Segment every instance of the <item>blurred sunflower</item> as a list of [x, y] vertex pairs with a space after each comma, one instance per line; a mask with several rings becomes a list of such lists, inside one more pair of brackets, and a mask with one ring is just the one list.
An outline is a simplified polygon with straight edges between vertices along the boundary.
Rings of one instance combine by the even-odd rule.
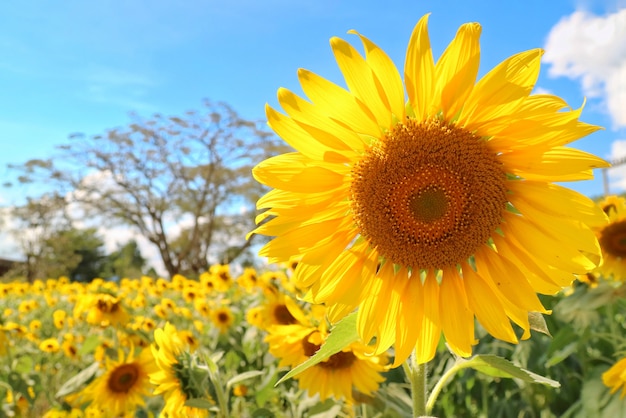
[[[310, 397], [319, 393], [322, 402], [331, 397], [338, 399], [343, 398], [349, 402], [355, 402], [353, 396], [354, 390], [363, 394], [368, 395], [377, 390], [381, 382], [386, 379], [380, 374], [387, 370], [387, 358], [386, 354], [375, 356], [366, 354], [369, 350], [365, 344], [356, 342], [314, 366], [307, 369], [294, 377], [299, 381], [299, 388], [308, 390]], [[266, 338], [270, 347], [269, 352], [280, 360], [280, 366], [296, 366], [306, 360], [318, 351], [328, 335], [324, 328], [306, 327], [299, 325], [274, 326]]]
[[50, 338], [43, 340], [39, 345], [39, 349], [44, 352], [51, 353], [55, 353], [59, 351], [60, 349], [60, 345], [56, 338]]
[[198, 398], [211, 399], [208, 395], [204, 393], [202, 388], [196, 386], [199, 379], [197, 374], [194, 379], [190, 378], [192, 373], [197, 373], [198, 369], [192, 367], [188, 350], [188, 344], [180, 338], [175, 326], [167, 322], [163, 328], [156, 329], [154, 333], [154, 343], [151, 347], [158, 369], [149, 375], [150, 381], [155, 386], [154, 395], [160, 395], [164, 398], [165, 404], [162, 414], [170, 418], [197, 417], [203, 417], [208, 416], [208, 411], [184, 406], [187, 399]]
[[622, 281], [626, 280], [626, 199], [616, 196], [608, 196], [598, 203], [599, 207], [606, 213], [609, 219], [608, 225], [602, 224], [596, 225], [594, 229], [599, 241], [603, 256], [603, 260], [600, 266], [595, 269], [593, 273], [607, 279]]
[[111, 416], [122, 416], [129, 412], [135, 412], [138, 406], [145, 406], [145, 397], [150, 395], [152, 387], [150, 383], [149, 374], [157, 370], [151, 350], [145, 349], [140, 352], [139, 356], [135, 358], [132, 352], [125, 357], [123, 351], [119, 349], [117, 362], [106, 357], [106, 371], [87, 386], [78, 396], [82, 402], [90, 402], [91, 407], [104, 410]]
[[298, 70], [299, 81], [308, 101], [281, 87], [277, 98], [286, 115], [266, 106], [268, 123], [296, 152], [277, 156], [260, 163], [252, 172], [259, 182], [274, 188], [258, 201], [258, 226], [252, 233], [275, 237], [258, 252], [272, 262], [283, 263], [299, 259], [293, 278], [299, 286], [309, 288], [308, 300], [332, 306], [328, 314], [334, 322], [359, 306], [357, 328], [364, 342], [375, 340], [375, 354], [380, 354], [395, 344], [397, 366], [415, 349], [417, 361], [423, 364], [434, 357], [442, 332], [450, 348], [460, 356], [472, 355], [475, 316], [494, 337], [514, 343], [519, 342], [510, 320], [523, 328], [523, 339], [530, 337], [529, 311], [547, 313], [536, 293], [553, 294], [571, 283], [575, 274], [584, 274], [595, 267], [601, 259], [598, 241], [586, 223], [603, 223], [605, 216], [590, 199], [552, 182], [591, 179], [593, 168], [609, 166], [604, 160], [565, 145], [600, 128], [578, 121], [582, 108], [573, 110], [560, 98], [549, 94], [530, 95], [539, 74], [542, 50], [534, 49], [508, 57], [476, 82], [480, 59], [480, 24], [464, 24], [435, 64], [427, 28], [426, 15], [416, 25], [408, 45], [403, 80], [392, 61], [378, 46], [356, 32], [365, 48], [365, 58], [345, 40], [332, 38], [330, 44], [347, 86], [347, 90], [305, 69]]
[[74, 308], [73, 316], [77, 319], [81, 317], [86, 311], [86, 320], [89, 324], [102, 326], [105, 327], [110, 325], [115, 326], [124, 326], [129, 320], [129, 316], [124, 307], [120, 298], [111, 295], [107, 293], [97, 293], [86, 295], [77, 302]]
[[616, 363], [608, 370], [602, 374], [602, 380], [605, 386], [609, 387], [611, 390], [611, 394], [615, 393], [621, 388], [620, 398], [624, 398], [626, 395], [626, 358], [623, 358]]
[[210, 315], [213, 323], [219, 330], [221, 334], [227, 333], [230, 327], [234, 321], [234, 316], [230, 308], [226, 306], [222, 306], [211, 311]]

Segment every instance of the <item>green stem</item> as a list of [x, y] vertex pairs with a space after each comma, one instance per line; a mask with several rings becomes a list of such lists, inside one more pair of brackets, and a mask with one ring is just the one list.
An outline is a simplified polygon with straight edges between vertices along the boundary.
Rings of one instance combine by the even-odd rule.
[[410, 382], [412, 399], [413, 418], [421, 417], [426, 415], [427, 378], [427, 365], [423, 363], [421, 364], [417, 363], [414, 353], [409, 359], [410, 364], [404, 363], [403, 366], [404, 370], [408, 377]]
[[456, 363], [444, 373], [435, 385], [427, 400], [425, 410], [426, 410], [426, 414], [430, 414], [441, 391], [445, 386], [453, 377], [456, 373], [464, 368], [462, 363]]

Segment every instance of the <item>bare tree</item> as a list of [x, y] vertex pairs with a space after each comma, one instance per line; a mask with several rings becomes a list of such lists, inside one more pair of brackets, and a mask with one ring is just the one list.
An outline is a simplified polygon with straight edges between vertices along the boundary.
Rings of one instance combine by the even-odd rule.
[[[251, 168], [266, 157], [284, 151], [283, 144], [262, 124], [242, 119], [227, 104], [206, 102], [206, 112], [189, 111], [183, 117], [165, 117], [159, 114], [145, 120], [133, 114], [133, 123], [123, 128], [112, 129], [103, 135], [89, 136], [78, 134], [70, 136], [70, 143], [58, 147], [59, 154], [49, 160], [32, 160], [20, 165], [10, 166], [20, 172], [19, 182], [53, 181], [60, 191], [82, 205], [87, 218], [102, 220], [132, 227], [156, 246], [169, 274], [198, 272], [207, 268], [210, 260], [221, 261], [222, 253], [241, 255], [251, 244], [245, 241], [245, 234], [232, 234], [233, 219], [237, 219], [240, 230], [253, 228], [254, 203], [265, 191], [251, 177]], [[214, 249], [215, 242], [228, 236], [228, 249]]]
[[64, 197], [54, 194], [44, 194], [37, 198], [28, 198], [23, 205], [12, 208], [11, 217], [16, 224], [12, 228], [11, 233], [18, 244], [26, 259], [24, 264], [20, 264], [20, 273], [24, 275], [30, 283], [37, 277], [43, 277], [47, 274], [45, 260], [48, 255], [52, 238], [60, 230], [69, 228], [71, 222], [66, 212], [67, 203]]

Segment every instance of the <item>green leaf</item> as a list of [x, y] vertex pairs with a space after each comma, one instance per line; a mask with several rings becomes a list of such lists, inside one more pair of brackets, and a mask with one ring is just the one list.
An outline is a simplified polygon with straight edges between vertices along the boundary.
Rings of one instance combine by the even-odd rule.
[[190, 407], [208, 410], [215, 408], [214, 404], [208, 400], [203, 398], [194, 398], [186, 400], [184, 405]]
[[71, 378], [59, 389], [55, 396], [59, 398], [63, 397], [76, 391], [84, 384], [90, 380], [96, 373], [100, 367], [99, 362], [95, 362]]
[[228, 388], [232, 387], [235, 383], [261, 375], [265, 373], [265, 372], [257, 370], [253, 370], [255, 371], [249, 371], [241, 373], [235, 376], [228, 380], [227, 385]]
[[552, 336], [547, 327], [545, 319], [541, 313], [537, 312], [528, 312], [528, 316], [530, 327], [530, 329], [535, 331], [540, 332], [552, 338]]
[[468, 360], [461, 360], [461, 368], [472, 368], [478, 371], [493, 377], [514, 378], [520, 379], [527, 382], [544, 384], [556, 388], [560, 387], [560, 383], [555, 381], [528, 371], [517, 366], [505, 359], [494, 355], [477, 355]]
[[19, 373], [27, 373], [33, 370], [34, 363], [33, 359], [29, 356], [22, 356], [17, 360], [14, 366], [14, 371], [15, 371]]
[[101, 336], [97, 335], [92, 335], [88, 337], [87, 337], [80, 348], [79, 347], [78, 354], [79, 356], [86, 355], [86, 354], [94, 352], [96, 348], [100, 343], [101, 339]]
[[319, 350], [311, 357], [307, 360], [293, 369], [280, 379], [276, 384], [277, 385], [319, 363], [334, 354], [339, 352], [353, 342], [358, 340], [359, 336], [356, 327], [357, 312], [353, 312], [345, 317], [336, 324], [332, 329], [326, 340]]

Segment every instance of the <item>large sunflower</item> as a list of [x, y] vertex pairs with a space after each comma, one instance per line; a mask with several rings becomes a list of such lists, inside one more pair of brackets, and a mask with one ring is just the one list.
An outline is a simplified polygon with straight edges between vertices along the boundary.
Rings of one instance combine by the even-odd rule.
[[599, 203], [600, 208], [606, 213], [609, 219], [609, 225], [601, 224], [595, 228], [603, 254], [603, 261], [594, 271], [595, 274], [607, 279], [622, 281], [626, 280], [626, 199], [616, 196], [608, 196]]
[[332, 306], [330, 313], [332, 321], [359, 306], [358, 329], [363, 341], [375, 340], [377, 354], [395, 344], [397, 366], [415, 349], [419, 363], [432, 360], [442, 332], [453, 351], [462, 356], [470, 356], [474, 339], [474, 316], [494, 337], [517, 343], [510, 319], [524, 330], [522, 338], [529, 337], [528, 311], [547, 313], [535, 293], [553, 294], [571, 283], [575, 275], [592, 270], [600, 260], [600, 248], [592, 231], [582, 222], [601, 223], [605, 215], [587, 198], [552, 182], [591, 179], [592, 169], [609, 165], [602, 159], [564, 145], [599, 129], [578, 120], [582, 109], [572, 110], [562, 99], [548, 94], [530, 95], [540, 71], [541, 49], [519, 53], [503, 61], [478, 81], [480, 24], [464, 24], [437, 62], [433, 61], [425, 16], [416, 24], [407, 49], [403, 83], [395, 65], [379, 47], [357, 32], [365, 48], [365, 58], [343, 39], [332, 38], [330, 43], [348, 90], [304, 69], [297, 72], [308, 101], [281, 87], [277, 96], [286, 116], [267, 106], [268, 125], [297, 151], [265, 160], [252, 171], [257, 181], [275, 188], [259, 200], [258, 209], [266, 209], [258, 218], [255, 233], [275, 237], [259, 251], [272, 262], [287, 262], [294, 257], [300, 261], [294, 273], [297, 284], [310, 288], [309, 299]]
[[123, 353], [120, 349], [117, 362], [107, 358], [106, 365], [106, 372], [91, 383], [80, 394], [81, 400], [90, 401], [92, 406], [106, 411], [106, 416], [117, 417], [136, 411], [137, 407], [145, 405], [145, 397], [151, 394], [152, 388], [148, 375], [156, 371], [156, 366], [150, 349], [145, 349], [140, 352], [139, 356], [135, 358], [132, 352], [125, 358]]

